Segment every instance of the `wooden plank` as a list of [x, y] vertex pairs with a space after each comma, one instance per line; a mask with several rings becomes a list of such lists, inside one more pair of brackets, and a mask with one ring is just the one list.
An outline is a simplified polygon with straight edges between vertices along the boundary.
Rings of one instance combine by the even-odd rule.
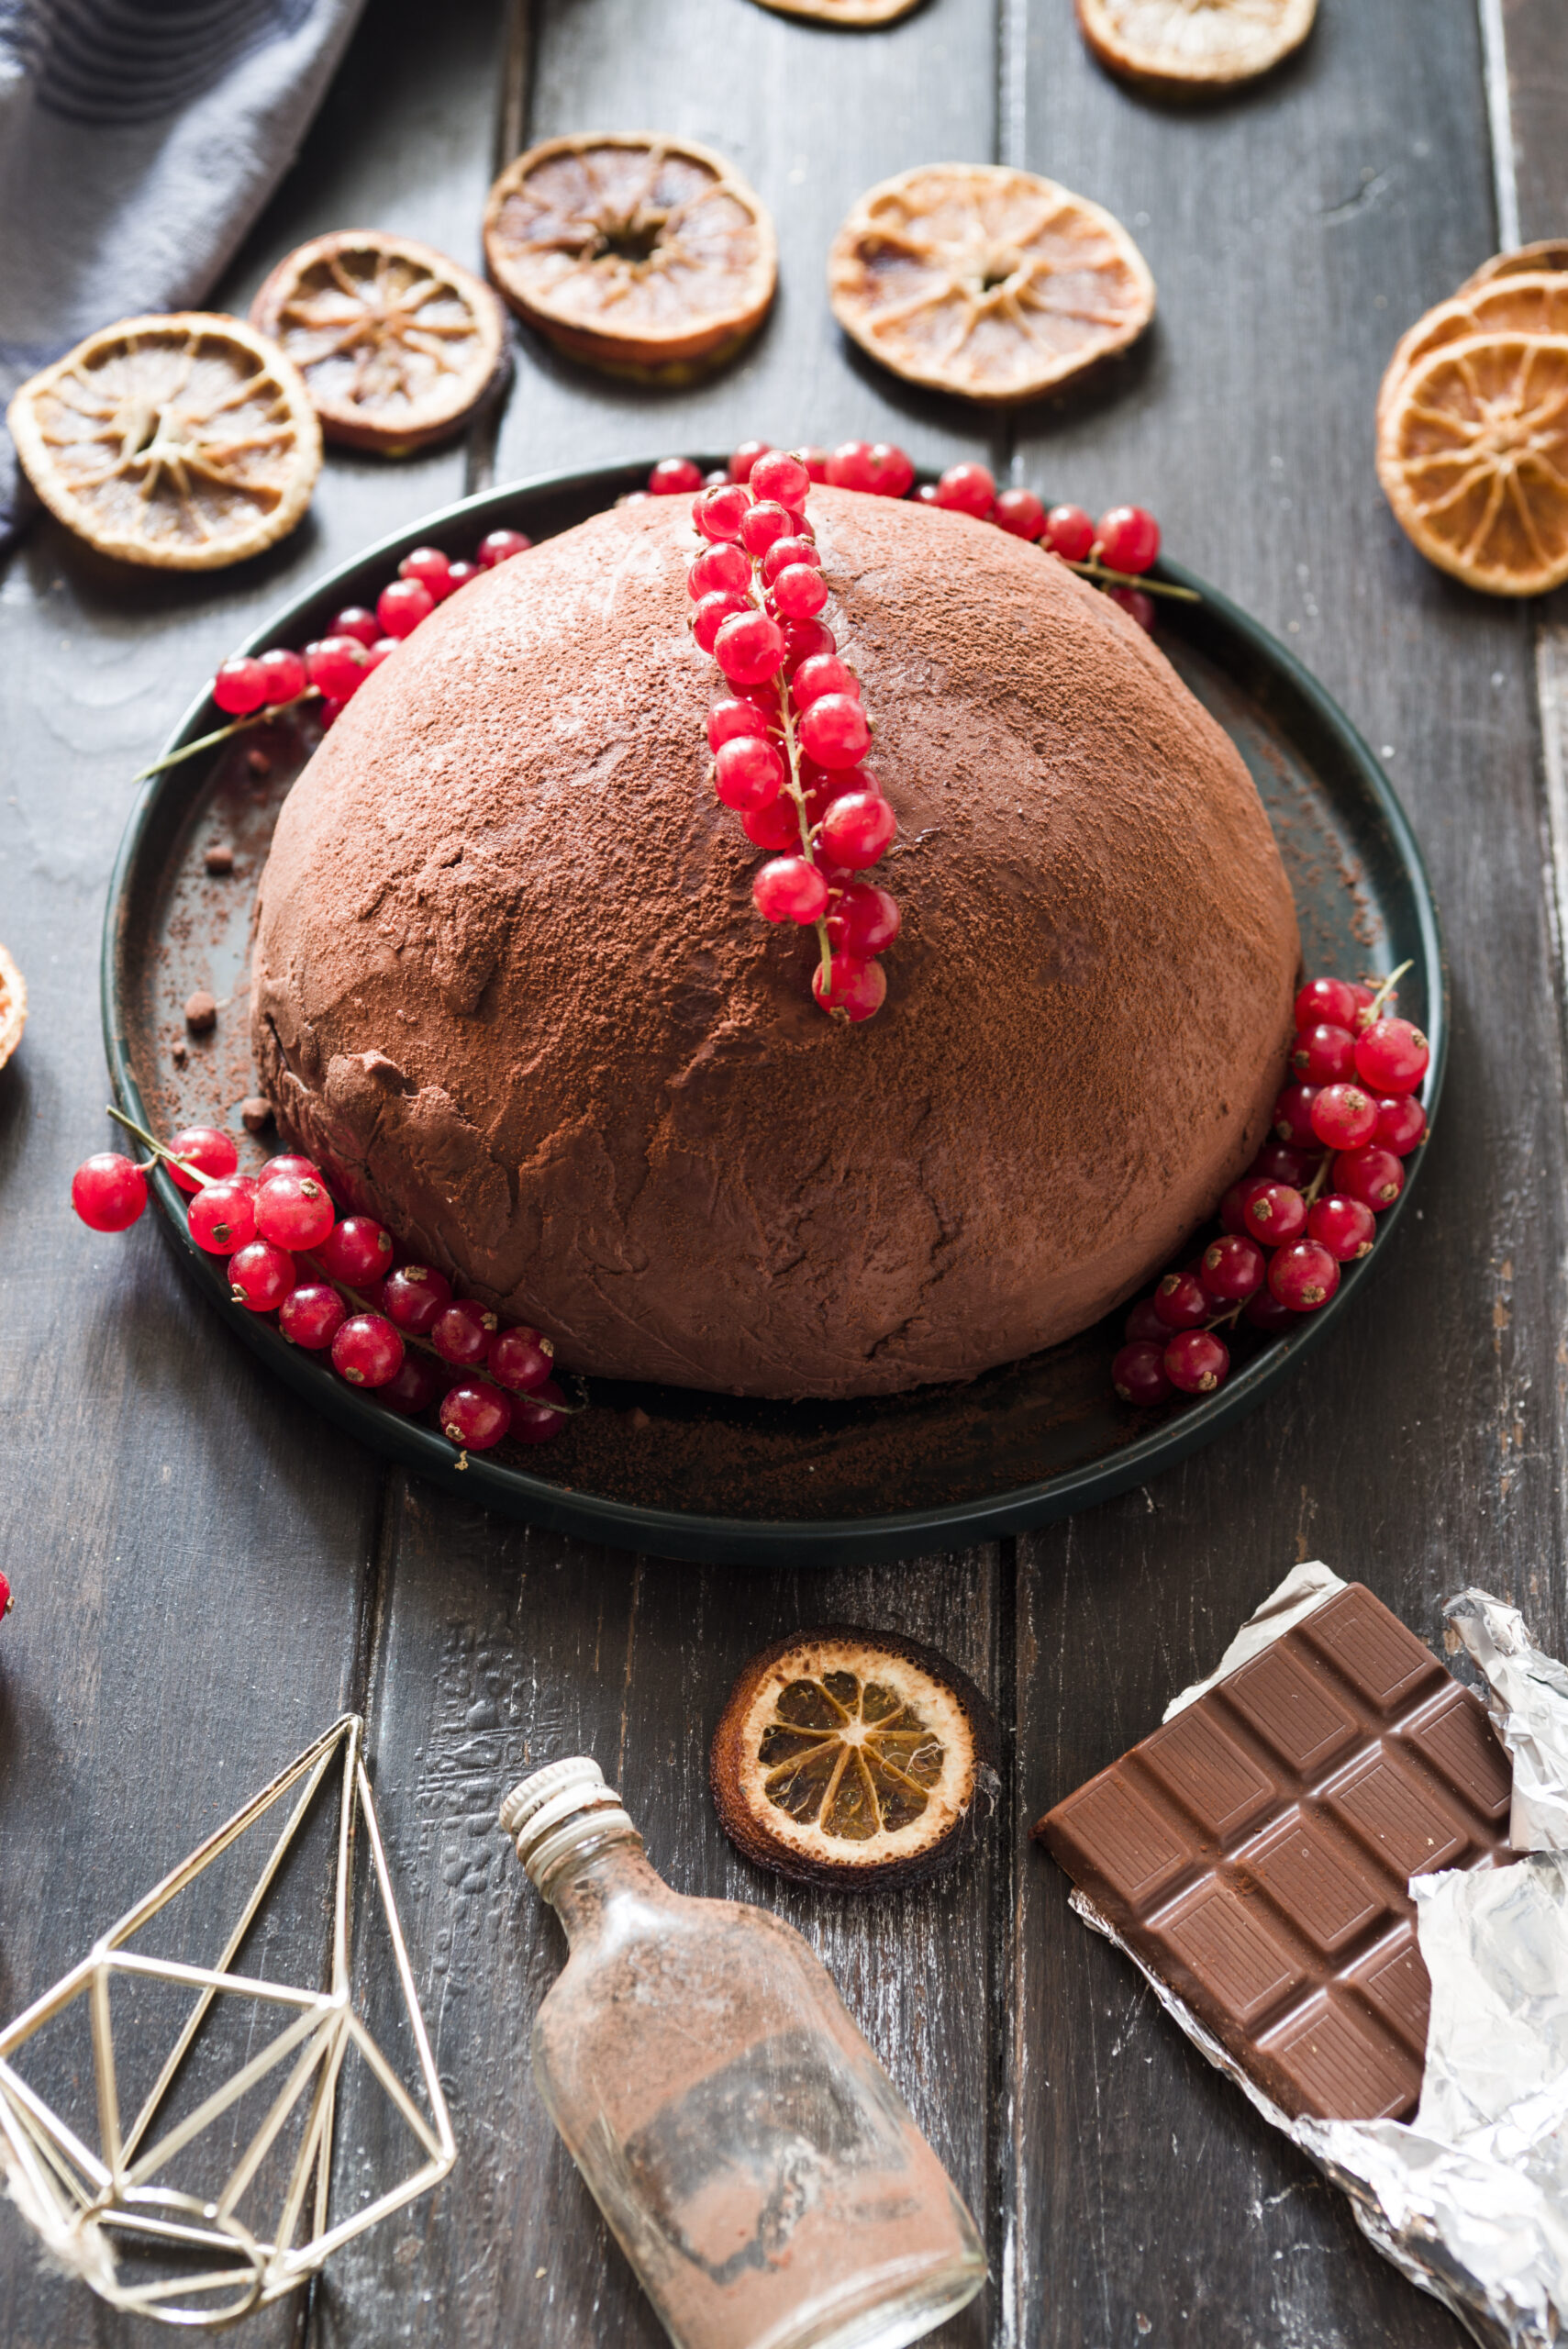
[[[1516, 1598], [1550, 1642], [1564, 1636], [1562, 1550], [1562, 1082], [1551, 914], [1542, 883], [1529, 623], [1439, 577], [1405, 543], [1378, 495], [1370, 458], [1377, 379], [1398, 333], [1493, 248], [1491, 169], [1476, 20], [1468, 0], [1441, 0], [1413, 41], [1404, 21], [1326, 10], [1300, 62], [1230, 105], [1185, 115], [1129, 97], [1098, 72], [1066, 32], [1028, 61], [1027, 159], [1107, 204], [1139, 236], [1159, 282], [1162, 308], [1150, 346], [1107, 393], [1071, 397], [1019, 431], [1020, 477], [1096, 508], [1122, 495], [1151, 503], [1173, 551], [1256, 613], [1312, 666], [1385, 757], [1423, 841], [1446, 922], [1456, 1023], [1444, 1116], [1409, 1226], [1355, 1324], [1241, 1430], [1158, 1485], [1019, 1545], [1018, 1831], [1156, 1722], [1168, 1695], [1214, 1662], [1233, 1628], [1296, 1558], [1318, 1555], [1371, 1582], [1428, 1640], [1439, 1637], [1440, 1598], [1472, 1577]], [[1068, 1914], [1064, 1883], [1044, 1854], [1021, 1847], [1017, 2007], [1008, 2075], [1017, 2130], [1008, 2342], [1062, 2344], [1138, 2338], [1239, 2349], [1258, 2340], [1457, 2343], [1460, 2330], [1360, 2241], [1345, 2206], [1184, 2044], [1125, 1963]]]

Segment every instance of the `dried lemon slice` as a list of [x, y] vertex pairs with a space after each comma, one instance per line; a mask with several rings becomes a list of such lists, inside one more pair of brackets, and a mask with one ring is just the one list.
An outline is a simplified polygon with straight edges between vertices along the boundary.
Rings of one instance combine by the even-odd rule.
[[251, 322], [277, 341], [300, 372], [328, 440], [395, 457], [416, 451], [456, 429], [489, 390], [502, 363], [506, 337], [505, 315], [492, 290], [459, 265], [423, 243], [371, 231], [341, 231], [313, 239], [288, 255], [267, 278], [250, 307]]
[[20, 1041], [26, 1021], [28, 1004], [26, 985], [19, 971], [4, 947], [0, 945], [0, 1068], [9, 1060]]
[[108, 556], [156, 569], [202, 570], [224, 567], [255, 554], [287, 535], [303, 518], [321, 461], [321, 436], [306, 385], [291, 362], [251, 325], [219, 314], [182, 313], [132, 317], [99, 331], [18, 388], [6, 416], [22, 465], [39, 495], [63, 524]]
[[836, 1625], [794, 1635], [763, 1650], [742, 1669], [714, 1735], [709, 1782], [725, 1831], [749, 1859], [802, 1882], [862, 1884], [906, 1881], [933, 1873], [955, 1858], [996, 1798], [995, 1730], [990, 1709], [969, 1678], [932, 1650], [888, 1633]]
[[1079, 25], [1089, 46], [1104, 66], [1122, 78], [1171, 93], [1202, 95], [1250, 82], [1267, 72], [1305, 40], [1315, 18], [1317, 0], [1075, 0]]
[[1519, 596], [1545, 593], [1568, 579], [1568, 336], [1477, 335], [1437, 350], [1412, 366], [1396, 387], [1378, 428], [1377, 473], [1396, 516], [1418, 549], [1438, 566], [1486, 593]]
[[608, 134], [551, 139], [517, 158], [494, 184], [485, 213], [484, 239], [490, 273], [516, 312], [566, 352], [611, 372], [664, 383], [691, 380], [726, 361], [756, 331], [772, 301], [776, 284], [776, 244], [772, 221], [760, 200], [722, 157], [702, 146], [653, 134]]
[[999, 165], [940, 164], [917, 168], [880, 184], [860, 199], [835, 237], [828, 256], [828, 295], [840, 325], [868, 353], [906, 380], [993, 405], [1032, 399], [1129, 344], [1147, 326], [1154, 311], [1154, 281], [1129, 235], [1109, 213], [1043, 177]]
[[913, 10], [918, 0], [761, 0], [761, 4], [778, 13], [818, 22], [842, 25], [857, 28], [871, 28], [894, 21]]
[[1396, 348], [1380, 387], [1377, 412], [1380, 419], [1385, 414], [1401, 381], [1416, 362], [1443, 345], [1480, 335], [1511, 332], [1555, 335], [1568, 334], [1568, 274], [1538, 273], [1505, 276], [1472, 285], [1450, 301], [1435, 306], [1412, 327]]
[[1502, 276], [1568, 272], [1568, 241], [1546, 239], [1489, 258], [1458, 290], [1461, 297]]

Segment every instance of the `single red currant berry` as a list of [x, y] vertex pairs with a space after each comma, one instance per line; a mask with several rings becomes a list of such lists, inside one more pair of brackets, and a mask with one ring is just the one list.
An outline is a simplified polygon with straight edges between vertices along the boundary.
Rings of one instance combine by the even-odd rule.
[[[319, 1182], [324, 1180], [321, 1171], [314, 1162], [299, 1154], [279, 1153], [266, 1162], [258, 1179], [260, 1185], [286, 1176], [309, 1177]], [[228, 1171], [217, 1167], [204, 1169], [217, 1174]], [[218, 1136], [219, 1140], [228, 1142], [228, 1137]], [[231, 1152], [234, 1145], [227, 1144]], [[237, 1152], [232, 1163], [237, 1163]]]
[[885, 890], [867, 883], [857, 883], [832, 894], [827, 919], [828, 935], [834, 952], [866, 961], [884, 952], [896, 941], [902, 921], [896, 900]]
[[778, 573], [772, 589], [773, 607], [780, 617], [787, 621], [808, 618], [821, 609], [828, 598], [828, 584], [819, 568], [802, 563], [788, 565]]
[[1321, 977], [1307, 982], [1296, 996], [1294, 1008], [1295, 1024], [1298, 1030], [1309, 1030], [1320, 1024], [1327, 1024], [1348, 1031], [1352, 1029], [1357, 1005], [1355, 994], [1346, 982], [1333, 977]]
[[822, 850], [831, 863], [856, 870], [865, 869], [877, 863], [897, 832], [897, 819], [892, 808], [881, 795], [857, 791], [835, 799], [822, 820], [820, 835]]
[[858, 701], [862, 691], [860, 680], [842, 660], [832, 654], [816, 655], [799, 665], [790, 681], [791, 698], [797, 711], [803, 711], [808, 704], [828, 695], [846, 695]]
[[296, 1286], [297, 1276], [294, 1257], [288, 1251], [265, 1241], [253, 1241], [229, 1259], [230, 1293], [232, 1300], [258, 1313], [277, 1310]]
[[498, 1316], [474, 1300], [460, 1297], [445, 1308], [430, 1327], [430, 1341], [443, 1360], [463, 1368], [483, 1364], [498, 1326]]
[[1431, 1056], [1426, 1037], [1411, 1023], [1401, 1019], [1379, 1018], [1364, 1029], [1354, 1044], [1356, 1070], [1366, 1084], [1379, 1093], [1397, 1094], [1412, 1092], [1426, 1073]]
[[917, 484], [913, 493], [914, 501], [931, 507], [937, 506], [940, 502], [937, 484], [929, 483]]
[[1306, 1228], [1307, 1209], [1301, 1193], [1292, 1187], [1279, 1183], [1266, 1182], [1250, 1185], [1241, 1215], [1247, 1236], [1268, 1246], [1281, 1246], [1296, 1241]]
[[390, 637], [380, 637], [366, 651], [367, 674], [380, 666], [389, 654], [397, 649], [399, 640]]
[[438, 1366], [416, 1353], [408, 1352], [395, 1376], [376, 1390], [377, 1401], [407, 1417], [427, 1409], [443, 1391], [447, 1376]]
[[754, 560], [762, 557], [778, 541], [792, 535], [796, 526], [796, 518], [788, 508], [774, 500], [762, 500], [752, 504], [742, 519], [740, 543]]
[[1111, 1372], [1114, 1389], [1122, 1401], [1141, 1408], [1150, 1408], [1167, 1400], [1173, 1390], [1163, 1368], [1164, 1332], [1158, 1341], [1140, 1341], [1125, 1345], [1113, 1358]]
[[709, 749], [717, 753], [725, 742], [740, 737], [764, 734], [770, 726], [779, 722], [776, 700], [771, 712], [762, 706], [762, 700], [741, 696], [725, 696], [710, 707], [706, 725]]
[[307, 1351], [323, 1351], [330, 1345], [348, 1317], [348, 1308], [336, 1289], [324, 1282], [296, 1286], [283, 1301], [279, 1312], [279, 1327], [286, 1340]]
[[434, 599], [420, 580], [398, 578], [389, 584], [378, 597], [376, 610], [381, 629], [385, 635], [399, 640], [406, 639], [434, 610]]
[[334, 1368], [349, 1384], [368, 1388], [382, 1387], [395, 1376], [405, 1359], [404, 1341], [389, 1320], [380, 1314], [367, 1312], [346, 1319], [331, 1342], [331, 1357]]
[[482, 568], [478, 563], [460, 560], [450, 563], [448, 575], [450, 592], [454, 593], [482, 574]]
[[335, 614], [328, 631], [329, 637], [347, 636], [357, 641], [368, 651], [377, 640], [381, 632], [374, 614], [363, 607], [350, 606]]
[[325, 696], [316, 705], [322, 732], [329, 730], [346, 706], [344, 701]]
[[1249, 1324], [1270, 1334], [1278, 1334], [1295, 1326], [1296, 1316], [1291, 1308], [1281, 1304], [1266, 1286], [1249, 1301], [1243, 1311], [1243, 1318]]
[[265, 706], [268, 696], [268, 677], [260, 660], [251, 656], [232, 656], [220, 664], [213, 682], [212, 697], [219, 710], [231, 717], [246, 717]]
[[1124, 1328], [1126, 1340], [1129, 1342], [1152, 1341], [1162, 1349], [1171, 1332], [1157, 1311], [1154, 1298], [1151, 1296], [1138, 1300], [1129, 1313]]
[[1372, 1210], [1363, 1202], [1342, 1194], [1325, 1194], [1314, 1202], [1308, 1213], [1307, 1234], [1340, 1263], [1353, 1261], [1370, 1252], [1375, 1232], [1375, 1220]]
[[746, 484], [750, 483], [752, 471], [759, 458], [771, 453], [773, 445], [754, 438], [740, 445], [732, 454], [728, 462], [728, 476], [730, 484]]
[[551, 1407], [565, 1404], [564, 1391], [551, 1379], [541, 1387], [530, 1393], [514, 1397], [511, 1405], [511, 1436], [517, 1442], [536, 1445], [550, 1442], [566, 1431], [569, 1413]]
[[194, 1174], [184, 1171], [184, 1166], [170, 1164], [169, 1172], [180, 1189], [189, 1194], [201, 1187], [199, 1176], [223, 1180], [238, 1169], [238, 1150], [232, 1139], [221, 1130], [206, 1126], [183, 1130], [174, 1136], [167, 1146], [168, 1154], [198, 1171]]
[[353, 638], [331, 636], [306, 645], [304, 652], [307, 679], [326, 698], [341, 702], [349, 699], [368, 673], [364, 648]]
[[1373, 1098], [1354, 1084], [1332, 1084], [1322, 1088], [1312, 1105], [1311, 1119], [1314, 1134], [1321, 1144], [1332, 1150], [1356, 1150], [1371, 1140], [1375, 1128], [1377, 1111]]
[[325, 1186], [314, 1177], [272, 1176], [259, 1188], [255, 1214], [256, 1229], [261, 1238], [291, 1250], [316, 1250], [333, 1230], [337, 1214]]
[[1146, 633], [1152, 634], [1156, 626], [1157, 613], [1153, 599], [1142, 591], [1123, 586], [1113, 586], [1106, 591], [1108, 599], [1116, 604]]
[[773, 854], [788, 851], [798, 851], [801, 843], [799, 820], [795, 801], [786, 795], [782, 794], [764, 807], [745, 811], [741, 818], [742, 829], [753, 844]]
[[863, 486], [873, 493], [896, 498], [905, 497], [914, 482], [915, 469], [912, 460], [896, 445], [879, 441], [872, 445], [865, 462], [866, 477]]
[[293, 702], [306, 690], [307, 680], [304, 660], [297, 651], [285, 648], [272, 648], [259, 656], [259, 665], [264, 675], [263, 707], [271, 707]]
[[1318, 1023], [1297, 1032], [1290, 1053], [1290, 1064], [1298, 1078], [1318, 1085], [1335, 1085], [1352, 1078], [1356, 1071], [1356, 1044], [1349, 1030], [1332, 1023]]
[[817, 446], [806, 446], [796, 451], [795, 454], [805, 468], [811, 483], [823, 484], [828, 480], [829, 452]]
[[1374, 1144], [1338, 1154], [1333, 1164], [1332, 1178], [1335, 1189], [1359, 1200], [1377, 1213], [1386, 1208], [1398, 1197], [1406, 1182], [1404, 1163], [1392, 1152]]
[[1165, 1375], [1173, 1386], [1187, 1394], [1207, 1394], [1218, 1388], [1229, 1373], [1229, 1356], [1227, 1347], [1213, 1330], [1191, 1329], [1179, 1332], [1167, 1342], [1162, 1358]]
[[784, 656], [784, 645], [783, 632], [775, 622], [763, 614], [753, 610], [736, 614], [721, 621], [713, 644], [714, 656], [727, 678], [742, 685], [759, 684], [776, 674]]
[[421, 1264], [406, 1264], [392, 1270], [382, 1283], [379, 1300], [381, 1310], [401, 1330], [417, 1336], [427, 1335], [452, 1300], [451, 1284], [439, 1270]]
[[449, 1388], [440, 1404], [439, 1416], [442, 1432], [462, 1451], [479, 1451], [492, 1448], [510, 1431], [511, 1410], [507, 1398], [495, 1386], [476, 1382], [461, 1382]]
[[963, 512], [983, 519], [990, 516], [995, 497], [995, 479], [985, 466], [965, 462], [954, 465], [942, 473], [937, 485], [935, 503], [945, 509]]
[[1046, 517], [1042, 544], [1067, 562], [1081, 562], [1086, 560], [1094, 544], [1095, 526], [1086, 512], [1075, 505], [1063, 504], [1051, 507]]
[[724, 743], [716, 756], [714, 787], [721, 804], [742, 812], [768, 805], [778, 796], [787, 776], [784, 761], [769, 742], [757, 738], [739, 737]]
[[537, 1330], [521, 1324], [500, 1330], [491, 1345], [486, 1364], [490, 1375], [509, 1390], [519, 1393], [531, 1391], [545, 1386], [553, 1365], [553, 1345]]
[[703, 485], [705, 490], [730, 486], [729, 476], [727, 465], [722, 465], [703, 473]]
[[1377, 1124], [1373, 1138], [1375, 1143], [1400, 1157], [1407, 1155], [1424, 1138], [1427, 1128], [1426, 1114], [1420, 1103], [1408, 1094], [1381, 1098], [1377, 1104]]
[[997, 496], [991, 518], [1000, 527], [1011, 534], [1030, 541], [1038, 540], [1045, 530], [1046, 514], [1041, 500], [1028, 489], [1009, 488]]
[[695, 500], [692, 511], [693, 521], [701, 534], [710, 540], [736, 541], [740, 539], [742, 523], [751, 503], [748, 492], [740, 485], [730, 484], [707, 489]]
[[1229, 1235], [1243, 1235], [1247, 1232], [1243, 1211], [1248, 1195], [1256, 1185], [1256, 1178], [1244, 1177], [1227, 1190], [1220, 1202], [1218, 1216], [1222, 1231]]
[[797, 510], [805, 501], [811, 484], [811, 477], [805, 463], [797, 456], [778, 451], [765, 451], [753, 461], [749, 477], [749, 484], [755, 497], [778, 503], [793, 510]]
[[803, 564], [820, 571], [821, 558], [814, 542], [797, 534], [774, 542], [762, 559], [761, 572], [764, 587], [771, 587], [783, 571], [795, 564]]
[[752, 896], [758, 911], [768, 922], [792, 921], [802, 924], [816, 922], [826, 909], [828, 887], [820, 872], [803, 855], [778, 857], [762, 867], [753, 880]]
[[256, 1238], [255, 1203], [257, 1187], [245, 1177], [234, 1176], [199, 1189], [191, 1200], [187, 1219], [191, 1236], [205, 1252], [230, 1256]]
[[425, 586], [435, 602], [440, 602], [451, 592], [450, 579], [450, 559], [442, 550], [430, 546], [421, 546], [410, 551], [398, 564], [400, 578], [416, 580]]
[[873, 470], [872, 445], [862, 440], [848, 440], [839, 445], [828, 454], [826, 477], [832, 485], [841, 488], [869, 493], [873, 487]]
[[1309, 1153], [1271, 1138], [1261, 1147], [1249, 1170], [1249, 1174], [1264, 1180], [1280, 1182], [1297, 1189], [1305, 1187], [1321, 1153], [1317, 1152]]
[[383, 1277], [392, 1266], [394, 1246], [391, 1233], [374, 1219], [353, 1214], [336, 1224], [315, 1248], [320, 1264], [329, 1278], [362, 1291]]
[[1226, 1305], [1247, 1299], [1262, 1286], [1265, 1271], [1263, 1253], [1254, 1241], [1243, 1235], [1228, 1235], [1212, 1242], [1204, 1253], [1199, 1277], [1206, 1295]]
[[1320, 1147], [1312, 1122], [1312, 1112], [1319, 1087], [1294, 1083], [1285, 1087], [1275, 1102], [1272, 1130], [1278, 1140], [1299, 1150], [1313, 1152]]
[[529, 550], [533, 541], [525, 534], [515, 530], [502, 529], [490, 532], [481, 540], [475, 551], [476, 562], [485, 569], [493, 568]]
[[705, 596], [697, 605], [692, 622], [694, 637], [702, 651], [710, 654], [714, 652], [718, 629], [726, 620], [751, 610], [749, 596], [734, 590], [723, 589]]
[[134, 1162], [120, 1153], [106, 1152], [94, 1154], [77, 1169], [72, 1183], [72, 1204], [79, 1218], [92, 1230], [105, 1233], [120, 1232], [139, 1218], [147, 1204], [148, 1191], [145, 1174]]
[[1188, 1272], [1173, 1272], [1165, 1275], [1157, 1286], [1153, 1300], [1154, 1311], [1166, 1330], [1188, 1329], [1209, 1319], [1212, 1308], [1196, 1276]]
[[841, 1011], [852, 1024], [870, 1019], [881, 1007], [886, 993], [886, 975], [879, 962], [835, 952], [830, 956], [826, 981], [820, 962], [813, 973], [812, 992], [824, 1011]]
[[650, 472], [647, 486], [651, 495], [663, 495], [696, 493], [702, 486], [702, 473], [697, 465], [688, 458], [672, 457], [658, 462]]
[[799, 667], [814, 657], [835, 654], [837, 644], [831, 629], [818, 618], [787, 622], [784, 629], [784, 670], [786, 677], [792, 677]]
[[751, 565], [740, 546], [727, 540], [710, 544], [692, 562], [687, 573], [688, 594], [696, 602], [712, 594], [728, 592], [747, 596], [751, 582]]
[[1271, 1259], [1268, 1276], [1270, 1290], [1277, 1302], [1296, 1313], [1318, 1310], [1336, 1293], [1340, 1278], [1339, 1263], [1320, 1242], [1313, 1240], [1299, 1240], [1276, 1251]]
[[1100, 519], [1096, 531], [1101, 559], [1108, 568], [1137, 575], [1150, 570], [1159, 552], [1160, 532], [1157, 521], [1146, 509], [1131, 506], [1120, 506], [1108, 510]]
[[806, 754], [826, 769], [838, 770], [856, 766], [870, 745], [870, 726], [858, 696], [841, 694], [825, 694], [813, 698], [802, 712], [798, 729], [801, 744]]

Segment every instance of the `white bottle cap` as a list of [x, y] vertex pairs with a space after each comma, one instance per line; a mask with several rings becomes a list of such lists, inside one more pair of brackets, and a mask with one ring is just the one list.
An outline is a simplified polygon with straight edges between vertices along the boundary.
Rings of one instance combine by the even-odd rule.
[[616, 1791], [606, 1785], [599, 1765], [591, 1757], [576, 1756], [551, 1763], [530, 1774], [509, 1793], [500, 1807], [499, 1823], [504, 1832], [516, 1840], [517, 1854], [532, 1882], [539, 1888], [562, 1858], [590, 1838], [596, 1840], [607, 1832], [637, 1832]]

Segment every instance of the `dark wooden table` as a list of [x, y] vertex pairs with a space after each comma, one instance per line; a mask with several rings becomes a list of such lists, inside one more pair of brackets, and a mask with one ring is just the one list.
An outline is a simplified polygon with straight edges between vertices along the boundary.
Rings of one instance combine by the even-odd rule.
[[[1568, 1238], [1559, 910], [1568, 895], [1568, 624], [1468, 594], [1424, 565], [1394, 528], [1371, 470], [1373, 397], [1396, 336], [1508, 236], [1568, 232], [1562, 0], [1326, 0], [1310, 46], [1267, 84], [1218, 107], [1176, 112], [1129, 97], [1087, 61], [1064, 0], [933, 0], [884, 34], [824, 33], [735, 0], [544, 0], [529, 18], [497, 0], [374, 0], [297, 164], [217, 300], [239, 308], [273, 260], [306, 233], [364, 223], [410, 230], [473, 263], [491, 171], [523, 141], [565, 128], [662, 126], [733, 155], [775, 211], [782, 294], [765, 334], [728, 374], [678, 397], [618, 388], [524, 342], [500, 428], [399, 466], [333, 456], [305, 528], [274, 555], [210, 581], [126, 577], [39, 526], [0, 581], [0, 930], [30, 979], [31, 1026], [0, 1087], [0, 1553], [19, 1600], [0, 1635], [0, 2014], [46, 1987], [119, 1909], [347, 1704], [364, 1709], [380, 1808], [461, 2151], [447, 2187], [338, 2257], [315, 2294], [250, 2321], [253, 2343], [560, 2345], [662, 2337], [546, 2121], [528, 2076], [528, 2030], [562, 1948], [494, 1824], [499, 1796], [530, 1761], [584, 1749], [620, 1784], [673, 1885], [775, 1904], [813, 1938], [983, 2221], [994, 2280], [949, 2342], [1305, 2349], [1455, 2343], [1459, 2329], [1362, 2244], [1343, 2202], [1179, 2039], [1126, 1965], [1069, 1916], [1063, 1880], [1026, 1838], [1045, 1806], [1140, 1735], [1292, 1561], [1318, 1554], [1366, 1581], [1433, 1641], [1442, 1597], [1472, 1578], [1510, 1596], [1562, 1652]], [[983, 453], [1006, 476], [1097, 507], [1126, 495], [1158, 510], [1172, 551], [1252, 609], [1310, 664], [1384, 755], [1423, 841], [1448, 929], [1455, 1035], [1444, 1113], [1417, 1206], [1383, 1278], [1340, 1336], [1242, 1429], [1159, 1484], [1029, 1539], [857, 1573], [758, 1575], [647, 1561], [528, 1531], [450, 1504], [329, 1432], [258, 1368], [187, 1288], [150, 1219], [121, 1241], [91, 1237], [68, 1211], [70, 1170], [108, 1140], [95, 974], [104, 889], [137, 768], [218, 659], [287, 594], [374, 537], [494, 478], [735, 441], [754, 432], [779, 440], [889, 435], [928, 464]], [[823, 1615], [914, 1629], [988, 1686], [1009, 1732], [1006, 1798], [984, 1854], [932, 1890], [855, 1902], [789, 1891], [736, 1860], [705, 1794], [706, 1740], [736, 1666], [762, 1641]], [[846, 350], [823, 298], [825, 245], [855, 194], [895, 169], [947, 157], [1023, 162], [1107, 204], [1138, 236], [1161, 288], [1156, 328], [1107, 386], [1002, 420], [908, 394]], [[10, 2209], [0, 2211], [0, 2335], [19, 2349], [151, 2338], [39, 2266]], [[350, 2104], [339, 2143], [370, 2160], [383, 2123]]]

